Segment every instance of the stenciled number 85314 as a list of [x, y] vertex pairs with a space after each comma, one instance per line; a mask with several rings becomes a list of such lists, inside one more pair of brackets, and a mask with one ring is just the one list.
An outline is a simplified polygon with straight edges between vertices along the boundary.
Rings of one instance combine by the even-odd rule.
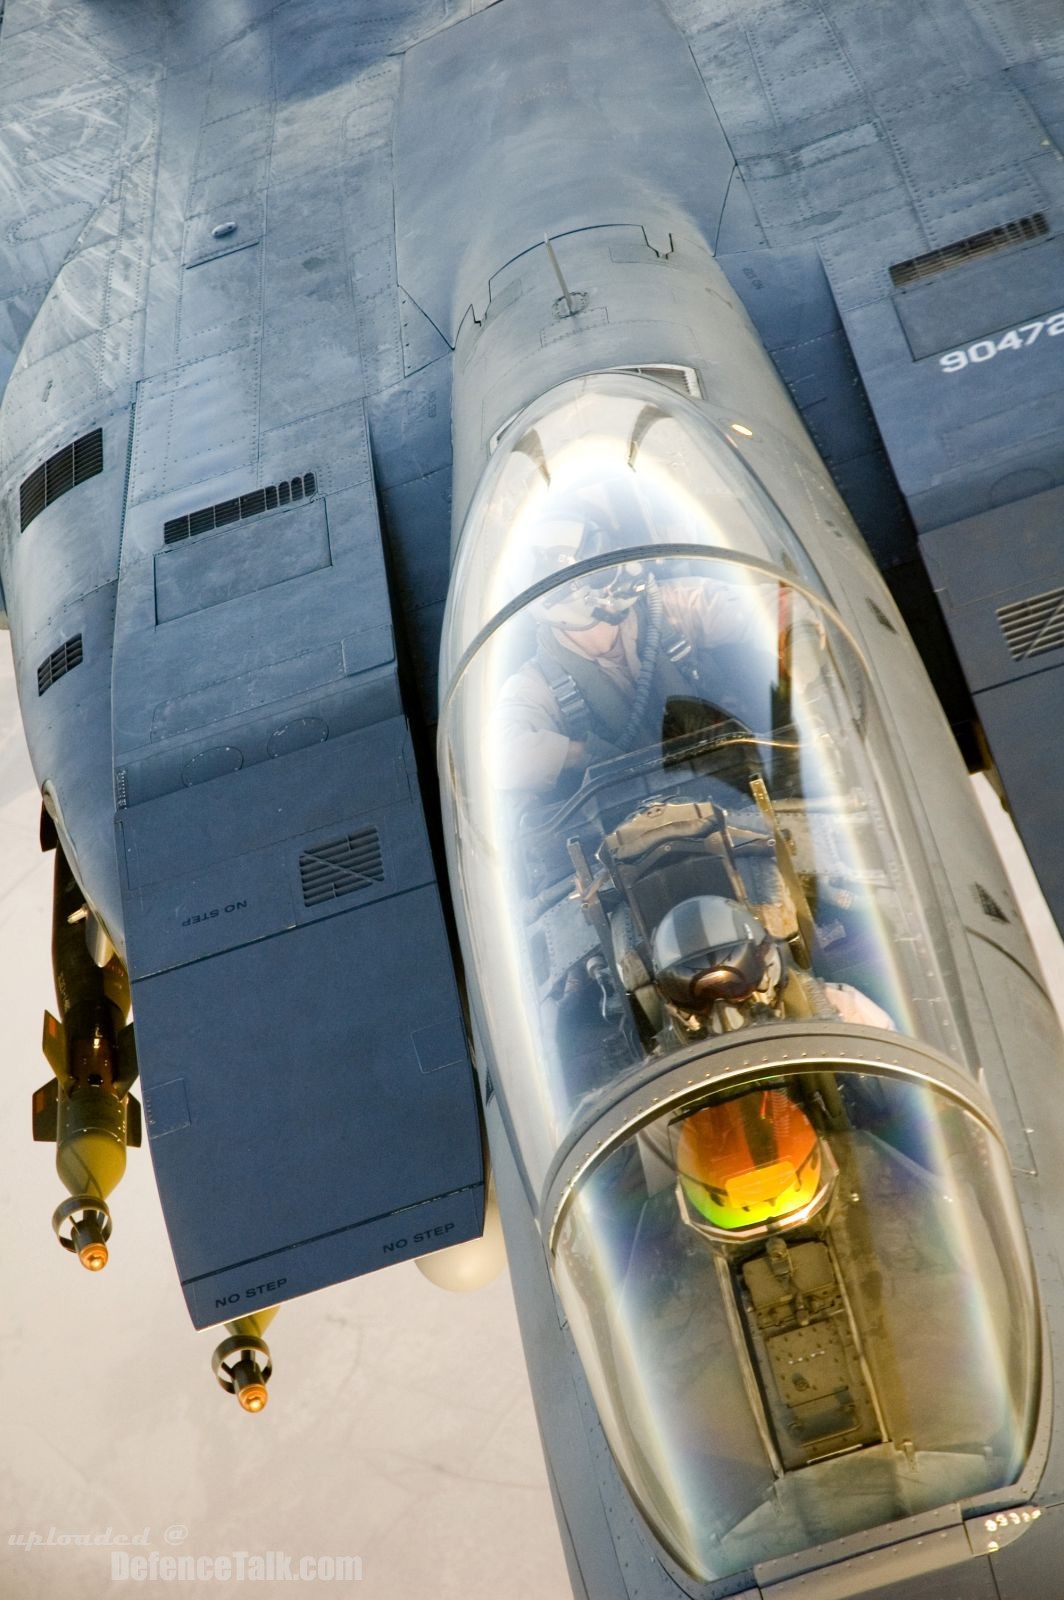
[[1046, 318], [1029, 322], [1011, 329], [997, 337], [979, 340], [965, 348], [953, 350], [939, 357], [939, 365], [945, 373], [957, 373], [971, 364], [983, 363], [1006, 351], [1026, 349], [1033, 345], [1043, 333], [1050, 337], [1064, 334], [1064, 311], [1059, 311]]

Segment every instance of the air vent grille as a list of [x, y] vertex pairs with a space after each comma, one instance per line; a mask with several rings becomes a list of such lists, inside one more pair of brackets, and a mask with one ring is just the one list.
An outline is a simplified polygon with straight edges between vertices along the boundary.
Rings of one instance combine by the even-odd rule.
[[693, 368], [675, 364], [658, 364], [612, 368], [607, 370], [638, 377], [646, 377], [666, 385], [680, 393], [697, 398], [702, 398], [701, 386], [697, 372]]
[[987, 254], [1032, 241], [1049, 233], [1049, 227], [1045, 214], [1038, 212], [968, 237], [915, 258], [893, 265], [889, 269], [891, 280], [896, 287], [902, 287]]
[[82, 636], [80, 634], [71, 638], [56, 650], [52, 652], [38, 668], [38, 692], [41, 696], [58, 680], [82, 662], [83, 656]]
[[164, 544], [169, 545], [227, 525], [313, 497], [317, 492], [316, 474], [308, 473], [167, 521], [164, 525]]
[[20, 488], [20, 528], [23, 532], [43, 510], [65, 493], [103, 470], [102, 430], [96, 430], [57, 452], [25, 479]]
[[309, 908], [384, 882], [384, 867], [380, 836], [377, 828], [371, 827], [360, 831], [333, 843], [316, 847], [300, 856], [300, 874], [304, 903]]
[[1008, 647], [1014, 661], [1020, 662], [1064, 646], [1064, 588], [1057, 589], [1000, 607], [996, 614]]

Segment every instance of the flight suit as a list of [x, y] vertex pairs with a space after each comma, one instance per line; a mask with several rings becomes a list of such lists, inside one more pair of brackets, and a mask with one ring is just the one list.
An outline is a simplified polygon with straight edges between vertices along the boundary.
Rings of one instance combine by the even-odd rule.
[[[638, 646], [646, 625], [642, 599], [623, 617], [613, 649], [604, 655], [590, 656], [579, 650], [579, 634], [541, 626], [536, 652], [503, 684], [494, 724], [499, 787], [549, 795], [559, 781], [572, 739], [557, 689], [551, 683], [555, 668], [574, 682], [585, 704], [590, 733], [610, 745], [618, 744], [625, 730], [642, 664]], [[696, 650], [744, 642], [750, 632], [753, 611], [748, 591], [686, 579], [660, 583], [664, 615], [669, 626]], [[661, 738], [661, 707], [670, 697], [691, 696], [691, 681], [665, 650], [660, 651], [644, 725], [636, 731], [633, 748]]]

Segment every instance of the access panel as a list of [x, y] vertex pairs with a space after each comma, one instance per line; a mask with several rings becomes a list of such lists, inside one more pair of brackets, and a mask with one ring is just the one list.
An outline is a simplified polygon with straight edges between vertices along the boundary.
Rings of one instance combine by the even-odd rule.
[[193, 1321], [198, 1328], [478, 1235], [482, 1224], [482, 1166], [478, 1108], [450, 955], [404, 722], [400, 718], [166, 795], [119, 814], [118, 832], [135, 1025], [149, 1140], [172, 1247]]

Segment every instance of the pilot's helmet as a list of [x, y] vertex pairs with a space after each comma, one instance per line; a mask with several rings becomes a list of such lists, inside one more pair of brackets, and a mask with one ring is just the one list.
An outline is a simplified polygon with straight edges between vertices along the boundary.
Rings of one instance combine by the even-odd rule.
[[739, 1241], [807, 1222], [822, 1208], [831, 1194], [837, 1170], [829, 1150], [823, 1145], [804, 1110], [783, 1089], [760, 1087], [695, 1112], [680, 1122], [674, 1147], [681, 1206], [686, 1220], [699, 1230], [727, 1240]]
[[653, 983], [674, 1012], [694, 1025], [709, 1021], [722, 1032], [746, 1025], [754, 1008], [782, 1015], [783, 962], [778, 945], [755, 915], [740, 903], [717, 896], [702, 895], [681, 902], [663, 917], [652, 938]]
[[[625, 562], [592, 568], [543, 592], [532, 605], [537, 620], [567, 632], [581, 632], [600, 622], [620, 623], [635, 604], [643, 587], [643, 568], [640, 562]], [[616, 547], [618, 535], [593, 517], [575, 510], [567, 514], [560, 513], [536, 529], [537, 542], [531, 551], [529, 583], [541, 583], [563, 573], [567, 567], [590, 561]]]

